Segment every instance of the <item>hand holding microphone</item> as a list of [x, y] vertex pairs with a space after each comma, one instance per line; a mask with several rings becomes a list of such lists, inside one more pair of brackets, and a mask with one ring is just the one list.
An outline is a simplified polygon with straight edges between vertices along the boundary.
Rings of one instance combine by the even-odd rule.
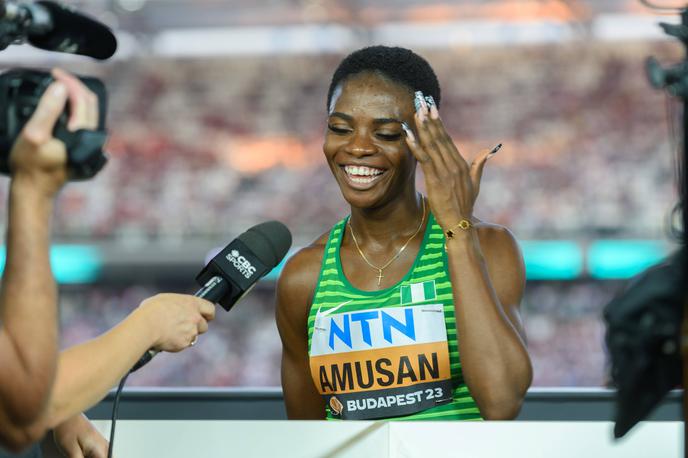
[[290, 231], [281, 223], [276, 221], [269, 221], [252, 227], [240, 235], [216, 255], [202, 270], [195, 280], [202, 286], [195, 294], [196, 299], [190, 296], [176, 295], [180, 301], [168, 301], [164, 299], [173, 295], [158, 295], [148, 300], [160, 302], [162, 308], [160, 312], [168, 318], [174, 317], [174, 313], [170, 313], [169, 305], [173, 304], [188, 308], [189, 302], [183, 305], [183, 301], [198, 300], [198, 312], [202, 318], [192, 315], [192, 322], [195, 318], [196, 334], [193, 325], [181, 318], [179, 323], [171, 326], [167, 320], [155, 324], [168, 326], [168, 332], [164, 333], [166, 337], [144, 354], [131, 370], [133, 372], [144, 366], [160, 351], [180, 351], [195, 344], [197, 335], [206, 331], [208, 318], [214, 319], [214, 309], [211, 317], [207, 301], [218, 303], [228, 311], [265, 275], [280, 263], [290, 248], [292, 240]]
[[179, 352], [193, 345], [200, 334], [208, 331], [208, 322], [213, 320], [215, 313], [213, 302], [218, 302], [228, 309], [263, 276], [278, 264], [285, 256], [291, 244], [291, 234], [283, 224], [276, 222], [267, 222], [255, 226], [239, 236], [209, 262], [198, 277], [198, 281], [204, 285], [194, 296], [181, 294], [159, 294], [143, 301], [138, 308], [116, 326], [98, 337], [65, 350], [60, 355], [55, 382], [46, 412], [41, 421], [45, 423], [47, 428], [52, 428], [98, 402], [119, 379], [122, 388], [129, 373], [146, 364], [158, 351]]
[[145, 313], [149, 321], [151, 330], [155, 336], [155, 342], [152, 349], [156, 351], [177, 352], [184, 350], [195, 343], [199, 335], [205, 333], [208, 329], [208, 323], [215, 318], [215, 307], [211, 302], [194, 296], [179, 294], [173, 294], [165, 293], [154, 296], [143, 301], [139, 307], [140, 313]]
[[142, 312], [152, 311], [153, 320], [159, 314], [163, 319], [154, 324], [154, 328], [164, 330], [149, 349], [120, 381], [113, 405], [113, 410], [108, 457], [112, 455], [119, 397], [129, 374], [144, 366], [161, 350], [172, 351], [180, 351], [195, 344], [198, 335], [207, 330], [207, 321], [214, 319], [214, 310], [205, 299], [218, 303], [228, 311], [254, 286], [256, 282], [280, 263], [290, 248], [292, 239], [289, 231], [283, 224], [276, 221], [271, 221], [254, 226], [240, 235], [216, 255], [202, 270], [196, 279], [202, 286], [193, 297], [184, 295], [160, 294], [143, 302], [138, 310]]

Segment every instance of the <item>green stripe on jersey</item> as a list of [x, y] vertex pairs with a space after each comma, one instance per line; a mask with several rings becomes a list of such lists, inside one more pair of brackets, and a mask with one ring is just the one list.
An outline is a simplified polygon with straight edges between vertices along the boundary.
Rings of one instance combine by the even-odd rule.
[[[348, 218], [339, 221], [331, 230], [325, 250], [320, 274], [308, 320], [308, 344], [310, 349], [316, 313], [337, 307], [337, 312], [350, 312], [376, 308], [407, 306], [422, 304], [443, 304], [449, 351], [451, 376], [453, 389], [452, 402], [407, 416], [391, 418], [391, 420], [482, 420], [479, 411], [464, 382], [459, 355], [452, 289], [448, 274], [446, 254], [444, 250], [444, 233], [430, 212], [428, 223], [420, 250], [410, 271], [397, 285], [377, 292], [363, 291], [354, 288], [344, 276], [340, 261], [340, 246]], [[337, 419], [331, 415], [328, 405], [327, 412], [327, 419]]]

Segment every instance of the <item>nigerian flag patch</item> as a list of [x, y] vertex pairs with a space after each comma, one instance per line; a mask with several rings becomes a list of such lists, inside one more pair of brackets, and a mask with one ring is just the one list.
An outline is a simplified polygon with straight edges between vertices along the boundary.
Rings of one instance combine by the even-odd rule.
[[413, 283], [409, 285], [404, 285], [400, 287], [401, 305], [421, 302], [436, 299], [435, 283], [433, 279], [422, 283]]

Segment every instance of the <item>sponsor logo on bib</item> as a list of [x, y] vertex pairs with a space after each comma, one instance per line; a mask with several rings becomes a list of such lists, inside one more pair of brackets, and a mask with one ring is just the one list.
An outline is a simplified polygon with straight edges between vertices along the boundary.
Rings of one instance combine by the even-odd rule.
[[329, 405], [333, 413], [344, 419], [359, 419], [382, 418], [410, 414], [451, 401], [451, 380], [447, 338], [442, 304], [429, 304], [417, 306], [393, 307], [336, 313], [336, 308], [316, 315], [310, 351], [310, 364], [314, 383]]

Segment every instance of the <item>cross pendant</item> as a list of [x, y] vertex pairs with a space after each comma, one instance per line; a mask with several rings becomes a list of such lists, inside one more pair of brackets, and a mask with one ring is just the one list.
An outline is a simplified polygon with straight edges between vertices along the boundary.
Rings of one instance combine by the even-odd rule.
[[379, 270], [378, 278], [377, 276], [378, 281], [377, 286], [378, 284], [378, 288], [381, 284], [381, 279], [383, 278], [382, 271], [381, 269], [377, 269]]

